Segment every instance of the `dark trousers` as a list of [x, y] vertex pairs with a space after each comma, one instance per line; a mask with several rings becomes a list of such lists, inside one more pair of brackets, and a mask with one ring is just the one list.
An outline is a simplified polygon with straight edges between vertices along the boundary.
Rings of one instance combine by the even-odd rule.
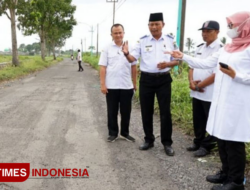
[[193, 124], [195, 136], [194, 141], [193, 139], [194, 144], [195, 144], [204, 148], [208, 150], [209, 151], [216, 146], [217, 139], [214, 137], [210, 135], [207, 135], [206, 137], [206, 126], [208, 118], [210, 106], [211, 106], [211, 102], [203, 101], [195, 98], [194, 97], [192, 101], [193, 111]]
[[78, 61], [79, 68], [78, 72], [79, 71], [83, 70], [83, 68], [81, 64], [81, 61]]
[[132, 103], [132, 98], [134, 93], [134, 89], [127, 89], [129, 90], [123, 89], [108, 89], [108, 92], [106, 96], [108, 117], [108, 122], [109, 136], [118, 136], [119, 131], [118, 124], [118, 112], [120, 107], [121, 121], [121, 136], [125, 136], [129, 135], [129, 127], [131, 111]]
[[161, 131], [161, 141], [163, 145], [172, 145], [172, 124], [170, 108], [171, 96], [171, 85], [172, 79], [170, 74], [157, 76], [153, 76], [141, 73], [140, 84], [140, 97], [141, 111], [143, 127], [145, 135], [145, 142], [154, 142], [155, 138], [153, 132], [153, 120], [154, 108], [155, 94], [157, 97], [160, 111]]
[[218, 143], [219, 153], [222, 164], [222, 171], [227, 174], [228, 178], [227, 182], [234, 182], [238, 184], [242, 184], [244, 180], [244, 176], [246, 160], [245, 143], [241, 142], [229, 141], [218, 139]]

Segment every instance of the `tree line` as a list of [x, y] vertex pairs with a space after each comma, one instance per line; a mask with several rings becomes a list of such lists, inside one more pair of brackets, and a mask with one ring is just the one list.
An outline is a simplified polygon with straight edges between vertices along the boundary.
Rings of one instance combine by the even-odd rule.
[[[17, 40], [16, 33], [16, 28], [20, 29], [24, 35], [28, 36], [34, 34], [38, 34], [40, 42], [38, 43], [40, 46], [41, 58], [45, 61], [46, 50], [49, 46], [52, 51], [55, 59], [56, 59], [56, 48], [61, 48], [65, 43], [66, 39], [72, 35], [73, 27], [77, 23], [74, 17], [74, 13], [76, 9], [76, 6], [72, 5], [72, 0], [0, 0], [0, 16], [5, 15], [10, 20], [11, 26], [12, 53], [12, 61], [13, 65], [17, 66], [19, 65]], [[37, 49], [35, 47], [35, 52]]]

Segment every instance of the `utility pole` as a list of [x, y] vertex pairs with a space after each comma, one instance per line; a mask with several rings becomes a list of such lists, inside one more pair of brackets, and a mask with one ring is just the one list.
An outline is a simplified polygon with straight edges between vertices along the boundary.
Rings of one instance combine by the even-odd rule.
[[81, 53], [83, 53], [83, 42], [81, 38]]
[[115, 22], [115, 4], [116, 2], [117, 4], [118, 0], [106, 0], [106, 2], [111, 2], [112, 3], [113, 1], [113, 26]]
[[90, 30], [91, 34], [91, 57], [93, 53], [93, 34], [94, 30], [93, 29], [93, 24], [91, 27], [91, 32]]
[[177, 43], [179, 47], [180, 51], [183, 51], [184, 47], [184, 41], [185, 25], [185, 21], [186, 5], [186, 0], [179, 0], [179, 5], [178, 18], [177, 35]]
[[[176, 37], [177, 43], [179, 47], [179, 49], [182, 53], [183, 52], [184, 46], [184, 41], [185, 25], [185, 21], [186, 5], [186, 0], [179, 0], [179, 5], [178, 16], [177, 33]], [[174, 69], [175, 73], [178, 73], [178, 66], [175, 66]]]
[[97, 44], [96, 57], [98, 57], [98, 52], [99, 38], [99, 24], [97, 24]]
[[84, 40], [85, 42], [85, 53], [86, 51], [86, 36]]

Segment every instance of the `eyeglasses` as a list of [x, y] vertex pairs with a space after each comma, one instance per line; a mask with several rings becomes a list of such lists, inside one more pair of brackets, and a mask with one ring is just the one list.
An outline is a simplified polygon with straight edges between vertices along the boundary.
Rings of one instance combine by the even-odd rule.
[[229, 27], [231, 29], [233, 26], [232, 22], [231, 24], [230, 22], [228, 25], [228, 29]]

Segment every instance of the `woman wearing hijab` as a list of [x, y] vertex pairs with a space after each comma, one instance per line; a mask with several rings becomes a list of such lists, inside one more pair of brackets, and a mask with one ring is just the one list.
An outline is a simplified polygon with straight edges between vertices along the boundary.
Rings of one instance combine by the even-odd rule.
[[174, 51], [169, 53], [175, 58], [180, 58], [186, 61], [191, 67], [196, 68], [208, 69], [217, 66], [217, 70], [215, 80], [213, 98], [206, 129], [209, 134], [218, 138], [219, 153], [222, 164], [222, 170], [215, 175], [211, 175], [206, 178], [210, 183], [221, 183], [224, 185], [217, 185], [213, 186], [212, 190], [244, 190], [244, 186], [243, 184], [246, 159], [245, 142], [250, 142], [250, 68], [250, 12], [239, 12], [227, 18], [228, 28], [229, 28], [227, 33], [230, 38], [232, 38], [232, 43], [227, 45], [216, 53], [206, 59], [199, 59], [186, 55], [179, 51]]

